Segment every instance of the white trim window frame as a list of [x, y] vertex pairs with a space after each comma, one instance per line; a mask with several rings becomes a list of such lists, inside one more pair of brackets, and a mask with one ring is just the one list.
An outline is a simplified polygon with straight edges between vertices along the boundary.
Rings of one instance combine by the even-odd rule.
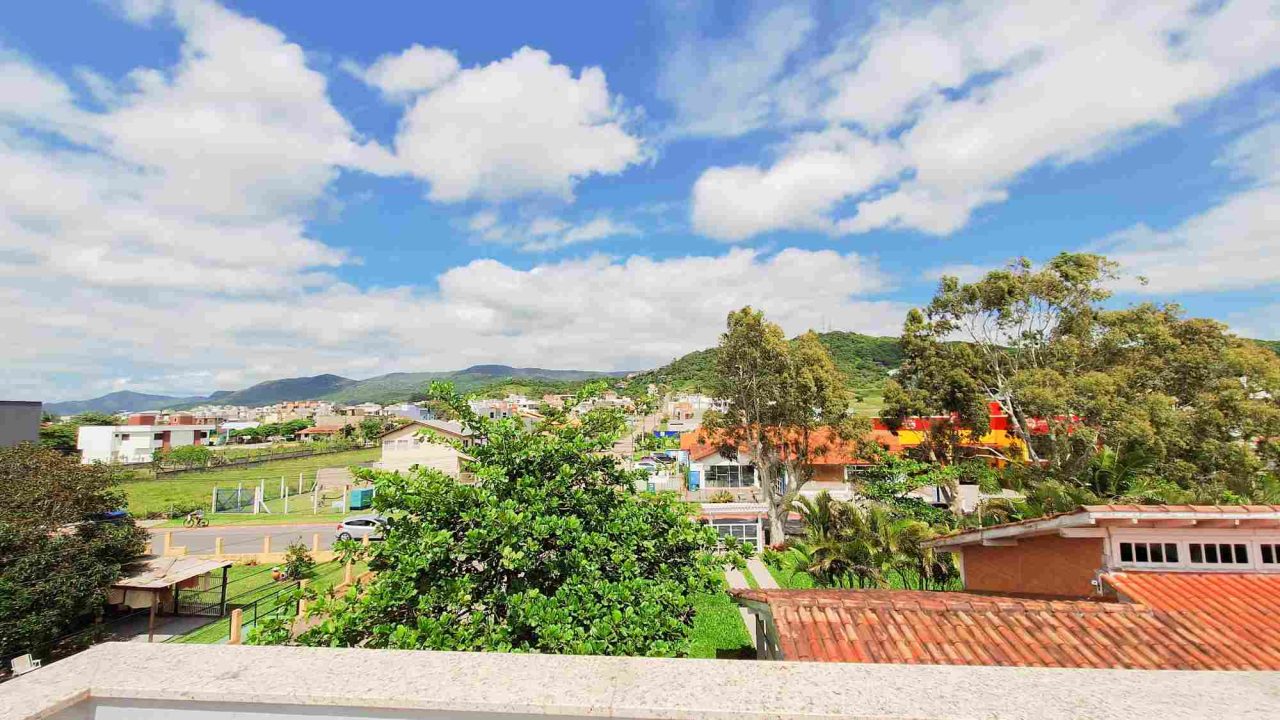
[[1107, 550], [1111, 567], [1122, 569], [1193, 571], [1280, 572], [1280, 532], [1274, 529], [1206, 530], [1173, 530], [1142, 528], [1115, 528], [1109, 533]]

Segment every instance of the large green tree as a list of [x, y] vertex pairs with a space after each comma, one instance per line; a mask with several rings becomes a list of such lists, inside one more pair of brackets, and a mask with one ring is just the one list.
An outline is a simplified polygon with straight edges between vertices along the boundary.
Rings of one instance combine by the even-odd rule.
[[[736, 561], [736, 550], [719, 557], [717, 532], [694, 519], [691, 508], [671, 494], [637, 493], [637, 473], [624, 470], [608, 449], [626, 428], [622, 415], [614, 410], [594, 410], [579, 420], [557, 410], [530, 430], [520, 421], [479, 419], [451, 389], [435, 388], [470, 431], [476, 443], [467, 448], [475, 484], [462, 484], [437, 470], [423, 469], [407, 474], [365, 471], [376, 487], [375, 508], [389, 518], [385, 540], [364, 551], [376, 576], [367, 587], [336, 597], [320, 597], [309, 607], [319, 623], [293, 640], [301, 644], [449, 650], [475, 650], [624, 655], [679, 655], [687, 649], [697, 594], [720, 588], [723, 563]], [[287, 628], [278, 622], [255, 636], [255, 643], [289, 642]]]
[[913, 414], [957, 413], [961, 427], [980, 433], [987, 427], [986, 403], [996, 402], [1010, 418], [1012, 432], [1026, 442], [1030, 462], [1021, 466], [1013, 455], [1015, 474], [1085, 488], [1097, 454], [1105, 447], [1132, 457], [1134, 452], [1148, 458], [1168, 483], [1203, 497], [1247, 497], [1254, 493], [1280, 430], [1280, 359], [1259, 345], [1237, 338], [1216, 321], [1185, 317], [1179, 306], [1144, 304], [1113, 310], [1104, 305], [1117, 266], [1102, 256], [1063, 253], [1039, 268], [1024, 260], [968, 284], [946, 276], [928, 307], [909, 313], [903, 332], [904, 363], [897, 378], [887, 387], [885, 419], [891, 423]]
[[118, 488], [120, 476], [110, 465], [83, 465], [75, 459], [32, 443], [0, 449], [0, 502], [0, 659], [28, 652], [47, 657], [56, 639], [90, 622], [103, 605], [107, 589], [120, 575], [122, 567], [141, 553], [147, 535], [129, 519], [104, 521], [104, 513], [123, 507], [124, 499]]
[[860, 427], [848, 412], [852, 398], [845, 378], [813, 331], [789, 344], [780, 327], [766, 320], [762, 312], [747, 306], [730, 314], [716, 351], [716, 373], [711, 394], [727, 403], [726, 412], [706, 414], [704, 427], [731, 451], [745, 450], [749, 454], [768, 505], [771, 535], [775, 542], [783, 537], [785, 519], [796, 496], [812, 475], [811, 457], [831, 450], [833, 445], [854, 439]]

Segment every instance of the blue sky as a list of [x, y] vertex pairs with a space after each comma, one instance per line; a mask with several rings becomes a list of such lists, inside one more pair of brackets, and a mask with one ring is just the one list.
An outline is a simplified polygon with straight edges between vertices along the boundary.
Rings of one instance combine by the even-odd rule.
[[644, 368], [714, 342], [729, 308], [754, 303], [794, 333], [814, 326], [892, 335], [909, 306], [925, 302], [943, 271], [969, 277], [1022, 255], [1041, 260], [1064, 250], [1100, 250], [1124, 263], [1114, 302], [1175, 301], [1251, 336], [1280, 337], [1274, 291], [1280, 282], [1280, 121], [1280, 8], [1267, 2], [1085, 2], [1022, 9], [994, 3], [412, 3], [310, 4], [192, 0], [50, 0], [11, 7], [0, 24], [0, 170], [12, 181], [0, 193], [0, 312], [11, 351], [0, 365], [0, 388], [6, 396], [54, 400], [115, 390], [206, 392], [276, 377], [333, 372], [359, 378], [396, 370], [452, 369], [479, 362], [604, 369]]

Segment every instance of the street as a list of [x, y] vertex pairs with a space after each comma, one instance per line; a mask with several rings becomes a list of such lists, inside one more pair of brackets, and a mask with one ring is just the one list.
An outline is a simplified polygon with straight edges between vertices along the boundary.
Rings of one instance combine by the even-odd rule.
[[167, 532], [172, 533], [172, 545], [177, 546], [186, 546], [190, 554], [208, 554], [213, 552], [216, 538], [223, 537], [223, 552], [227, 554], [261, 552], [264, 534], [272, 537], [272, 550], [276, 552], [283, 551], [288, 544], [300, 540], [310, 548], [314, 532], [320, 534], [320, 549], [328, 549], [335, 537], [337, 520], [318, 524], [238, 526], [219, 526], [195, 529], [173, 528], [156, 528], [150, 530], [153, 547], [157, 552], [163, 547], [163, 535]]

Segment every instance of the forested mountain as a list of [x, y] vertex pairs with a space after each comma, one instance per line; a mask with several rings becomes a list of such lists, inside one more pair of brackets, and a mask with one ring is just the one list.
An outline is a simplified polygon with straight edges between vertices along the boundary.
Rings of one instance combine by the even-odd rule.
[[[831, 353], [836, 364], [849, 378], [850, 385], [862, 389], [876, 388], [903, 360], [898, 338], [870, 336], [852, 332], [834, 331], [819, 334], [819, 339]], [[715, 371], [716, 350], [711, 348], [688, 353], [659, 368], [637, 374], [630, 382], [644, 386], [650, 383], [670, 386], [673, 390], [688, 391], [707, 391], [711, 386]]]

